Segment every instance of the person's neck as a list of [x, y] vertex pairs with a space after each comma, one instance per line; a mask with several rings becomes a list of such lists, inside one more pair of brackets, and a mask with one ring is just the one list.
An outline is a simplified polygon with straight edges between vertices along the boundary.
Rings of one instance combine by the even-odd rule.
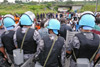
[[1, 25], [0, 28], [1, 30], [3, 27], [3, 25]]
[[24, 26], [22, 27], [30, 28], [32, 26]]

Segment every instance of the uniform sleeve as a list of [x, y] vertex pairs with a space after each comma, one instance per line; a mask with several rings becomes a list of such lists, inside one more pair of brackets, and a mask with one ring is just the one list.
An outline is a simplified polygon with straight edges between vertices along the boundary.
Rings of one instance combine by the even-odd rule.
[[33, 38], [36, 42], [37, 44], [37, 52], [35, 53], [35, 57], [36, 59], [39, 54], [40, 54], [41, 50], [43, 50], [44, 44], [44, 42], [41, 38], [40, 34], [35, 30]]
[[36, 59], [42, 50], [43, 50], [44, 46], [44, 41], [42, 40], [40, 40], [40, 44], [38, 44], [37, 48], [37, 52], [35, 53], [35, 57]]
[[61, 51], [61, 61], [62, 67], [64, 67], [65, 63], [66, 51], [66, 45], [65, 42]]
[[1, 41], [1, 36], [0, 38], [0, 47], [4, 46], [3, 45]]
[[0, 47], [2, 47], [3, 46], [1, 38], [2, 34], [0, 32]]
[[67, 50], [70, 51], [74, 48], [79, 49], [80, 47], [80, 42], [78, 38], [79, 37], [74, 36], [69, 42], [68, 44], [69, 46]]
[[17, 42], [16, 35], [16, 30], [15, 33], [13, 36], [14, 45], [17, 46]]
[[35, 30], [33, 37], [33, 38], [36, 42], [38, 46], [39, 45], [41, 38], [41, 37], [38, 31]]
[[[98, 54], [100, 54], [100, 49], [99, 47]], [[100, 35], [98, 35], [99, 37], [100, 40]], [[100, 43], [99, 44], [100, 46]]]

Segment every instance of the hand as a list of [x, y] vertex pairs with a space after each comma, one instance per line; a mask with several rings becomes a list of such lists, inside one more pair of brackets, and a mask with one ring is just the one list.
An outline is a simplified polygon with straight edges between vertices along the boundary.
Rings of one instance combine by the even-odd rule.
[[94, 60], [95, 63], [100, 56], [100, 54], [97, 54]]
[[4, 55], [4, 58], [7, 59], [8, 59], [7, 55]]
[[33, 58], [33, 62], [36, 62], [38, 60], [38, 56], [36, 55], [34, 55]]

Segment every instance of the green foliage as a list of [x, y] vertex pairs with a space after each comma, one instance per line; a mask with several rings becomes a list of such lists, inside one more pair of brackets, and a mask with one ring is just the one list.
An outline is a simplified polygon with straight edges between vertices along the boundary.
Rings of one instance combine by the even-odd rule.
[[22, 4], [22, 1], [15, 1], [15, 3]]
[[47, 6], [49, 9], [52, 5], [52, 3], [48, 3]]
[[54, 8], [57, 12], [58, 10], [58, 6], [55, 6]]
[[33, 5], [37, 5], [39, 3], [37, 2], [32, 1], [24, 4]]
[[67, 1], [66, 0], [66, 4], [73, 4], [75, 3], [71, 0]]
[[0, 14], [5, 15], [6, 14], [13, 13], [11, 14], [19, 13], [17, 14], [22, 14], [27, 11], [31, 11], [36, 14], [39, 13], [40, 14], [41, 13], [54, 12], [54, 11], [47, 8], [46, 5], [34, 5], [20, 4], [8, 4], [10, 5], [6, 4], [1, 4], [0, 7]]
[[47, 8], [43, 5], [33, 5], [28, 7], [33, 10], [42, 9]]
[[4, 1], [4, 3], [7, 3], [9, 1], [5, 0]]
[[[84, 5], [80, 11], [82, 12], [85, 11], [91, 11], [95, 12], [96, 5]], [[97, 11], [99, 11], [100, 13], [100, 5], [98, 5]]]

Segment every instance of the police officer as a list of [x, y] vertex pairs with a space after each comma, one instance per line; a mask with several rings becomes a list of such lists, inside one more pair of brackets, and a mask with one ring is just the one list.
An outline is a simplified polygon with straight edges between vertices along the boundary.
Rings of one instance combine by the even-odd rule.
[[[67, 52], [67, 55], [70, 54], [72, 55], [70, 67], [76, 67], [76, 62], [77, 58], [88, 58], [90, 60], [93, 56], [94, 54], [97, 50], [99, 46], [99, 42], [100, 40], [98, 35], [91, 32], [92, 29], [95, 25], [95, 16], [94, 18], [93, 14], [89, 13], [86, 13], [82, 15], [79, 21], [79, 25], [81, 26], [81, 33], [76, 34], [71, 40], [70, 42], [69, 40], [69, 47], [66, 52]], [[93, 61], [93, 59], [92, 58], [91, 65], [90, 67], [93, 67], [94, 62], [96, 61], [100, 55], [100, 48], [99, 50], [94, 58], [95, 61]]]
[[13, 58], [13, 52], [12, 51], [17, 48], [16, 47], [14, 44], [13, 38], [15, 31], [14, 30], [15, 26], [13, 25], [15, 25], [14, 16], [13, 16], [9, 14], [8, 14], [4, 16], [3, 23], [6, 28], [7, 31], [6, 31], [2, 34], [1, 39], [3, 46], [6, 50], [12, 62], [14, 63]]
[[64, 18], [62, 18], [60, 19], [61, 23], [61, 27], [59, 31], [59, 33], [66, 41], [66, 34], [67, 30], [70, 31], [72, 31], [72, 28], [70, 26], [66, 25], [66, 19]]
[[32, 25], [34, 21], [35, 17], [34, 13], [30, 12], [32, 11], [28, 11], [26, 12], [22, 15], [20, 19], [20, 23], [21, 27], [17, 29], [17, 30], [14, 36], [14, 41], [16, 45], [17, 43], [18, 48], [21, 48], [21, 44], [24, 36], [26, 32], [27, 32], [24, 42], [22, 50], [23, 48], [24, 51], [24, 59], [26, 60], [32, 56], [33, 56], [33, 55], [36, 51], [37, 45], [38, 45], [41, 38], [39, 34], [36, 30], [31, 28]]
[[[60, 28], [60, 22], [58, 20], [54, 19], [50, 19], [49, 22], [48, 26], [46, 27], [50, 30], [48, 30], [49, 33], [50, 34], [44, 37], [43, 36], [43, 40], [41, 40], [43, 44], [38, 46], [37, 49], [37, 53], [35, 54], [35, 58], [39, 57], [39, 60], [36, 62], [35, 67], [42, 67], [40, 66], [49, 67], [64, 67], [65, 55], [66, 51], [66, 47], [64, 38], [60, 36], [57, 36], [58, 32], [58, 31]], [[53, 44], [51, 43], [54, 43], [54, 47], [53, 45], [52, 50], [51, 47]], [[55, 39], [55, 44], [54, 42]], [[50, 52], [51, 49], [51, 54]]]
[[6, 59], [7, 57], [7, 56], [4, 49], [3, 44], [1, 42], [1, 36], [5, 30], [4, 25], [3, 27], [2, 20], [4, 18], [1, 18], [0, 23], [0, 50], [3, 54]]

